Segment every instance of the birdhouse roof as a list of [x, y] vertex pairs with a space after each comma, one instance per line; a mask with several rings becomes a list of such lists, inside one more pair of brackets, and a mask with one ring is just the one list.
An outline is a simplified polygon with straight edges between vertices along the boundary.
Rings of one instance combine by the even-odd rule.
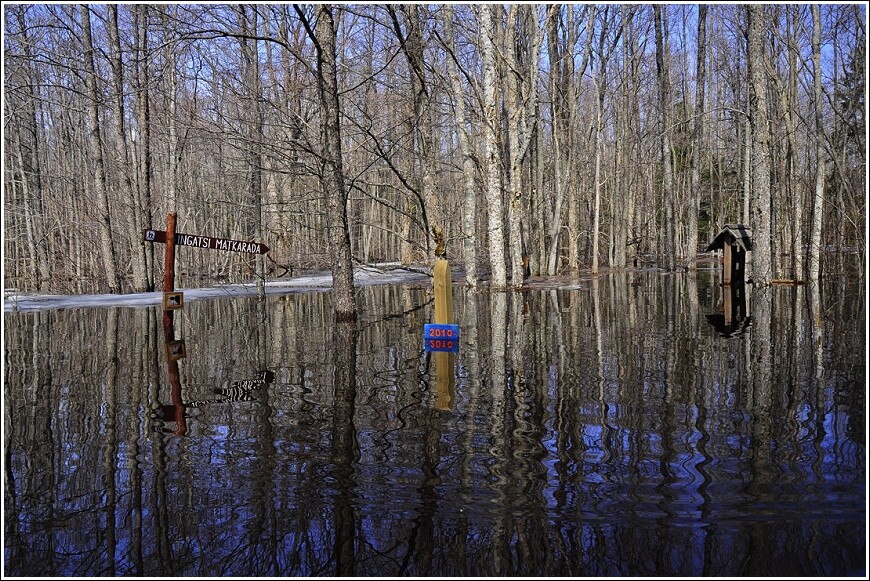
[[736, 244], [741, 247], [744, 251], [752, 251], [752, 242], [750, 229], [741, 224], [727, 224], [723, 230], [716, 236], [706, 249], [707, 252], [715, 250], [721, 250], [725, 244]]

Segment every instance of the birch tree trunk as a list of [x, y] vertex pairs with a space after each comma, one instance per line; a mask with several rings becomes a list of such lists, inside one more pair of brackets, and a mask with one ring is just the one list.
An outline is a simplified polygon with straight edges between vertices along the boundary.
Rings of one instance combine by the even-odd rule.
[[[26, 128], [18, 128], [14, 129], [15, 141], [15, 153], [22, 173], [21, 180], [28, 248], [32, 263], [27, 269], [33, 274], [35, 290], [40, 290], [50, 283], [51, 269], [49, 262], [47, 238], [44, 221], [44, 199], [42, 183], [42, 168], [40, 156], [42, 136], [39, 128], [38, 113], [40, 109], [40, 98], [38, 74], [33, 65], [34, 55], [34, 44], [29, 33], [25, 17], [26, 6], [18, 6], [15, 13], [24, 41], [22, 49], [28, 61], [25, 65], [27, 84], [27, 102], [23, 108], [26, 116]], [[22, 139], [22, 130], [31, 137], [26, 152]], [[4, 102], [4, 109], [9, 105]]]
[[787, 6], [785, 20], [786, 30], [785, 41], [787, 53], [787, 68], [788, 82], [786, 86], [777, 75], [776, 80], [785, 123], [786, 145], [783, 179], [786, 191], [785, 199], [791, 208], [790, 240], [791, 244], [791, 275], [794, 280], [802, 280], [804, 267], [803, 252], [803, 216], [804, 210], [803, 187], [798, 184], [795, 178], [795, 158], [797, 151], [795, 113], [797, 90], [797, 49], [795, 45], [795, 31], [799, 28], [799, 6]]
[[595, 112], [595, 147], [593, 181], [594, 201], [592, 233], [592, 262], [591, 271], [593, 275], [597, 275], [599, 270], [599, 240], [601, 193], [601, 168], [602, 146], [602, 122], [604, 102], [604, 78], [595, 82], [596, 91]]
[[117, 268], [113, 235], [112, 230], [104, 160], [101, 140], [99, 106], [100, 99], [95, 68], [94, 49], [90, 21], [90, 10], [88, 5], [80, 5], [80, 11], [84, 49], [84, 60], [86, 77], [87, 103], [87, 111], [89, 135], [88, 145], [95, 169], [94, 180], [96, 198], [99, 215], [98, 229], [102, 262], [105, 269], [105, 276], [110, 292], [117, 293], [121, 291], [121, 286]]

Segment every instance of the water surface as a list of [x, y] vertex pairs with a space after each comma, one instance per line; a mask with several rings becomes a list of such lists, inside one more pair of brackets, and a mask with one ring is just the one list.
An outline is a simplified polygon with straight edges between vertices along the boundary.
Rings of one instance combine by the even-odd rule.
[[630, 272], [514, 293], [471, 293], [456, 285], [454, 311], [463, 336], [458, 355], [425, 353], [421, 330], [433, 315], [432, 293], [424, 284], [360, 288], [361, 318], [356, 325], [334, 325], [327, 292], [188, 302], [167, 329], [160, 307], [85, 308], [5, 314], [4, 429], [4, 575], [291, 576], [654, 576], [825, 576], [864, 575], [866, 559], [865, 428], [865, 290], [846, 278], [829, 279], [823, 287], [777, 287], [761, 292], [748, 287], [744, 299], [725, 294], [713, 276]]

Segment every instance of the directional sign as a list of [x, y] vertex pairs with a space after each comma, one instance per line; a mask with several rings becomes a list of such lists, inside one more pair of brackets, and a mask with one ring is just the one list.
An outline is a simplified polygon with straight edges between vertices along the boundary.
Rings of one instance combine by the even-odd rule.
[[[254, 242], [247, 242], [206, 236], [175, 233], [175, 244], [178, 246], [188, 246], [211, 249], [256, 254], [264, 254], [270, 250], [265, 244]], [[143, 240], [149, 242], [166, 243], [166, 231], [147, 229], [143, 231]]]
[[458, 325], [452, 324], [424, 324], [424, 346], [426, 351], [434, 351], [459, 352], [459, 329]]

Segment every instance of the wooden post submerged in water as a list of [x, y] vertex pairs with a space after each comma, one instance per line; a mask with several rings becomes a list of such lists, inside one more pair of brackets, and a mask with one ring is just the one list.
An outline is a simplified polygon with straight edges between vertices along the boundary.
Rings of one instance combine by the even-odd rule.
[[428, 351], [431, 345], [437, 347], [430, 349], [434, 352], [435, 366], [435, 383], [437, 398], [435, 404], [437, 409], [447, 411], [451, 410], [454, 402], [455, 384], [454, 370], [455, 356], [459, 344], [458, 327], [453, 326], [453, 313], [452, 278], [447, 259], [435, 259], [433, 274], [434, 298], [435, 304], [434, 323], [437, 325], [452, 326], [456, 328], [435, 328], [431, 333], [439, 332], [439, 337], [430, 339], [426, 338]]
[[447, 259], [436, 259], [433, 271], [434, 281], [435, 307], [434, 322], [437, 324], [453, 324], [452, 277]]
[[169, 293], [174, 291], [175, 275], [175, 245], [176, 223], [176, 213], [167, 213], [165, 253], [164, 286], [164, 292]]

